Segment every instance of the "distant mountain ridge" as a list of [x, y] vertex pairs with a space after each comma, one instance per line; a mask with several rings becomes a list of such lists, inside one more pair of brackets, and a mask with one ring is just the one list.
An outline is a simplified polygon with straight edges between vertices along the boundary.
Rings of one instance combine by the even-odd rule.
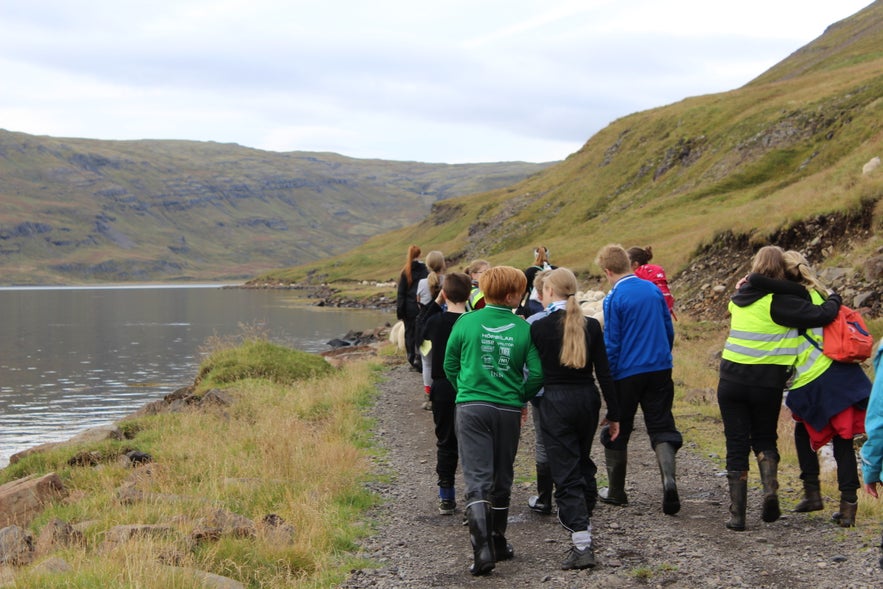
[[330, 153], [296, 152], [274, 153], [228, 144], [182, 141], [108, 141], [42, 137], [0, 130], [0, 284], [50, 284], [141, 281], [242, 280], [272, 268], [309, 262], [349, 250], [370, 236], [420, 221], [437, 201], [511, 185], [550, 165], [515, 162], [452, 165], [356, 159]]

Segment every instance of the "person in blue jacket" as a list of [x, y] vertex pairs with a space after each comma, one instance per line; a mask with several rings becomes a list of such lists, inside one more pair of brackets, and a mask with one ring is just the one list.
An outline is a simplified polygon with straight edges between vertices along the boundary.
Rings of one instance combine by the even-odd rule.
[[674, 387], [672, 377], [674, 332], [671, 315], [662, 293], [653, 283], [639, 278], [631, 271], [631, 264], [626, 250], [621, 245], [606, 245], [599, 251], [596, 262], [604, 272], [612, 287], [603, 301], [604, 325], [604, 342], [620, 408], [619, 436], [614, 440], [608, 427], [602, 429], [601, 442], [604, 447], [609, 486], [599, 491], [599, 499], [607, 504], [628, 505], [625, 489], [628, 443], [634, 427], [634, 418], [640, 405], [652, 447], [655, 451], [663, 482], [663, 512], [668, 515], [676, 514], [680, 509], [675, 473], [675, 454], [683, 443], [682, 434], [677, 430], [672, 410]]
[[[873, 361], [875, 373], [870, 399], [866, 415], [865, 425], [867, 440], [863, 445], [860, 452], [865, 491], [874, 498], [878, 498], [878, 487], [881, 483], [881, 471], [883, 471], [883, 340], [878, 345]], [[883, 569], [883, 556], [878, 563]], [[883, 539], [881, 539], [881, 548], [883, 548]]]

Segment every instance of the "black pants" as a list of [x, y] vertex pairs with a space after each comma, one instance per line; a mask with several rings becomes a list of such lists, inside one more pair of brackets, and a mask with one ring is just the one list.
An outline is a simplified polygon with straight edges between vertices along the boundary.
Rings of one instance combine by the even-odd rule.
[[575, 532], [588, 530], [597, 495], [596, 473], [598, 469], [590, 456], [593, 439], [598, 427], [601, 402], [599, 391], [592, 386], [579, 385], [575, 386], [546, 385], [541, 403], [540, 417], [542, 434], [549, 466], [556, 489], [555, 494], [559, 520], [569, 531]]
[[783, 389], [760, 386], [751, 386], [720, 379], [717, 393], [726, 441], [726, 466], [728, 471], [749, 471], [749, 457], [752, 450], [755, 454], [772, 451], [778, 455], [777, 444], [777, 426], [782, 403]]
[[419, 351], [416, 332], [417, 330], [416, 325], [417, 317], [406, 317], [403, 319], [404, 331], [404, 340], [408, 363], [417, 368], [422, 368], [422, 360]]
[[435, 429], [437, 452], [436, 470], [438, 477], [438, 487], [454, 487], [455, 475], [458, 463], [458, 445], [455, 428], [456, 412], [455, 398], [456, 394], [448, 379], [435, 379], [431, 385], [430, 398]]
[[[856, 456], [852, 440], [835, 436], [832, 441], [833, 453], [837, 467], [838, 488], [842, 495], [849, 501], [855, 500], [860, 486]], [[804, 424], [796, 421], [794, 432], [795, 445], [801, 472], [800, 478], [804, 481], [818, 482], [820, 473], [820, 466], [817, 452], [811, 448], [809, 435]]]
[[672, 411], [674, 388], [670, 369], [639, 374], [615, 381], [616, 390], [620, 406], [620, 433], [615, 441], [610, 441], [607, 428], [603, 428], [601, 439], [602, 445], [608, 449], [626, 451], [634, 426], [634, 419], [639, 405], [643, 413], [646, 429], [653, 448], [660, 443], [671, 443], [677, 451], [683, 444], [682, 436], [676, 427]]

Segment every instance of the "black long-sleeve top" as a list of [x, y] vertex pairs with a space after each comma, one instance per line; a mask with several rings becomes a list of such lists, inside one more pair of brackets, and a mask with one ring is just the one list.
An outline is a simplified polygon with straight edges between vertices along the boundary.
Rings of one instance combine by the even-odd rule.
[[596, 378], [607, 407], [606, 419], [610, 421], [619, 421], [620, 412], [618, 400], [610, 370], [600, 323], [595, 318], [585, 317], [585, 330], [587, 357], [586, 365], [582, 368], [574, 368], [563, 366], [560, 362], [560, 358], [563, 336], [564, 311], [557, 311], [531, 324], [531, 337], [540, 355], [544, 376], [544, 386], [553, 385], [583, 385], [597, 391]]

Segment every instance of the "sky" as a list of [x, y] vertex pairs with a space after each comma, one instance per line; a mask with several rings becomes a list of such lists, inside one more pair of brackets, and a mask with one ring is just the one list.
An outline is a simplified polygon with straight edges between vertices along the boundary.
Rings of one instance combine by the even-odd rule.
[[352, 157], [442, 163], [561, 160], [578, 149], [595, 133], [620, 117], [695, 96], [737, 89], [823, 33], [826, 27], [863, 9], [871, 0], [745, 0], [723, 3], [704, 0], [316, 0], [2, 0], [0, 12], [0, 129], [30, 134], [112, 140], [173, 139], [234, 143], [263, 150], [333, 152]]

